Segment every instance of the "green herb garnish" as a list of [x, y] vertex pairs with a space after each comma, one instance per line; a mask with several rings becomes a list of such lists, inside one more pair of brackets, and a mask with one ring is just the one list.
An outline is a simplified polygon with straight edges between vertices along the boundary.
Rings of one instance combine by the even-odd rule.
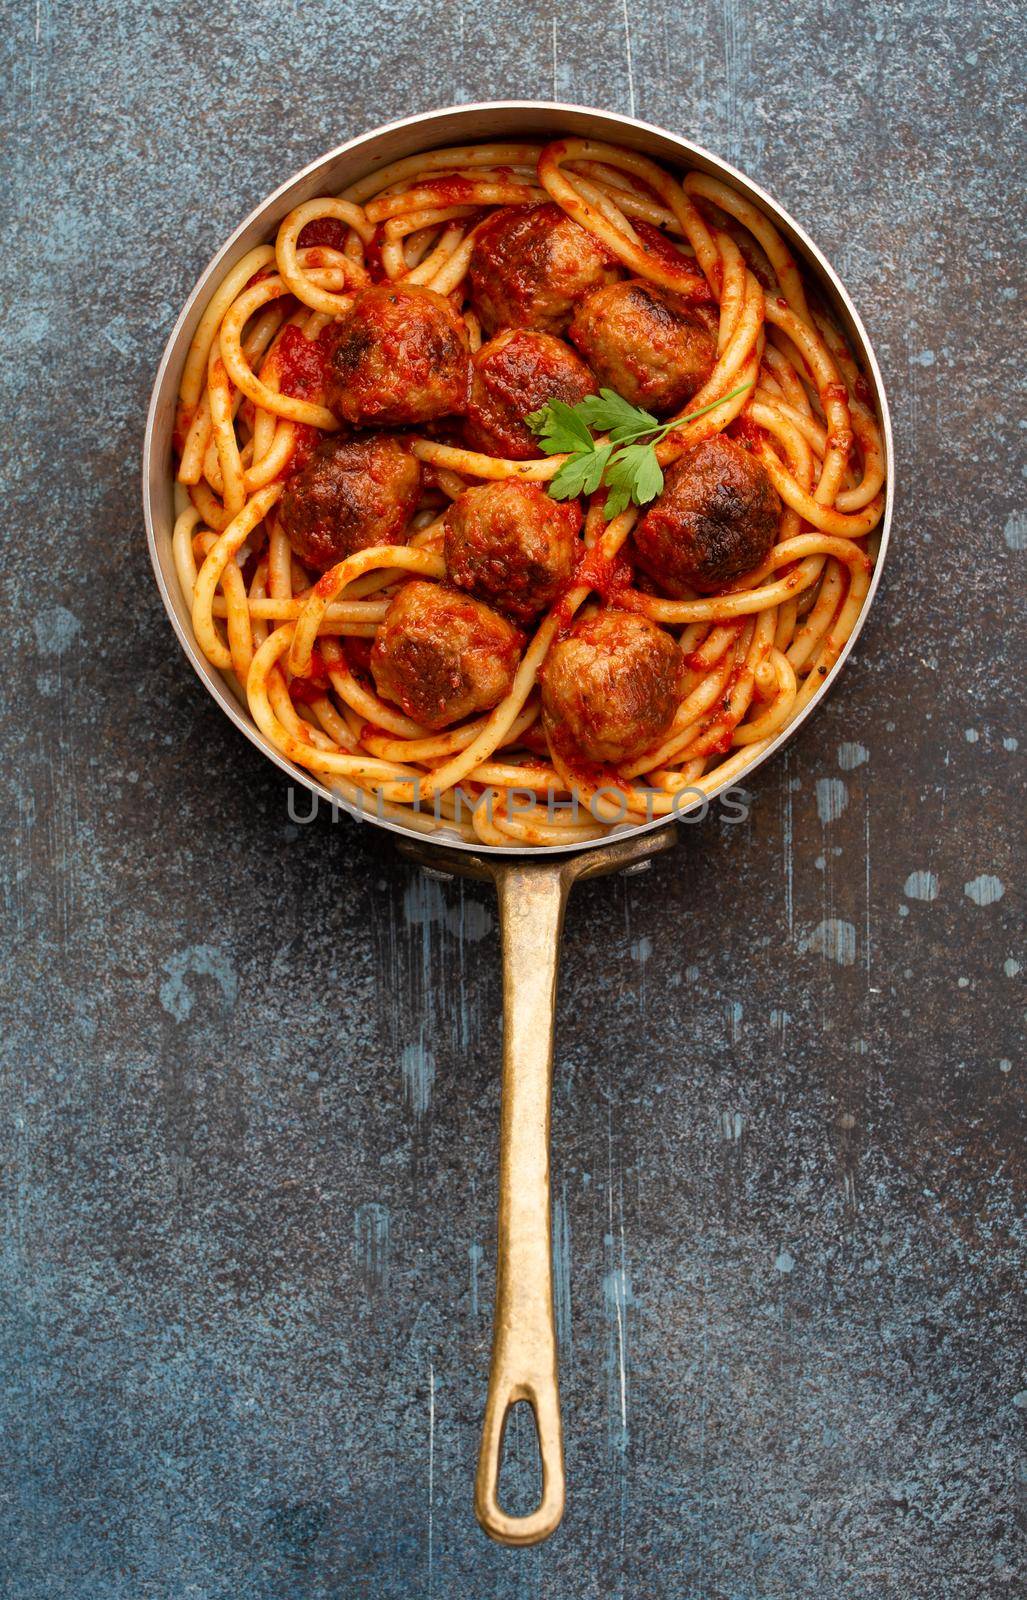
[[[730, 401], [753, 386], [750, 381], [691, 414], [662, 423], [650, 413], [631, 404], [608, 387], [572, 406], [555, 399], [525, 417], [525, 423], [539, 439], [542, 451], [547, 455], [564, 454], [568, 456], [548, 485], [549, 495], [560, 500], [594, 493], [604, 484], [608, 491], [603, 514], [609, 521], [632, 504], [647, 505], [662, 492], [664, 477], [654, 448], [668, 433]], [[608, 442], [597, 446], [592, 432], [608, 435]]]

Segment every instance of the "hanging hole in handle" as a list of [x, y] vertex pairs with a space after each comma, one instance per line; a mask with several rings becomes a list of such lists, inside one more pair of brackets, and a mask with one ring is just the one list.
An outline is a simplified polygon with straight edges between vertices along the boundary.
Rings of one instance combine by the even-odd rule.
[[[502, 1401], [490, 1392], [475, 1489], [475, 1512], [484, 1531], [497, 1542], [511, 1546], [533, 1545], [549, 1537], [561, 1521], [564, 1507], [564, 1470], [558, 1399], [555, 1386], [539, 1395], [532, 1387], [519, 1385], [509, 1391]], [[516, 1509], [507, 1509], [499, 1502], [504, 1460], [514, 1466], [513, 1495]], [[508, 1425], [515, 1410], [518, 1414], [512, 1429]], [[508, 1496], [511, 1486], [509, 1470], [506, 1474]]]
[[496, 1496], [506, 1515], [520, 1519], [526, 1517], [538, 1507], [542, 1498], [542, 1459], [534, 1408], [528, 1399], [520, 1398], [509, 1407], [504, 1421], [500, 1444]]

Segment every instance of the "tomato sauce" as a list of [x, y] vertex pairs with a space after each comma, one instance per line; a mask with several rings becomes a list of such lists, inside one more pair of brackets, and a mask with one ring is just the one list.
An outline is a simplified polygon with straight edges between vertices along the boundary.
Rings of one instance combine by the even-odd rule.
[[624, 556], [606, 557], [598, 544], [589, 549], [581, 546], [576, 557], [575, 569], [557, 597], [550, 612], [558, 620], [554, 643], [563, 640], [573, 624], [574, 614], [570, 604], [570, 596], [575, 589], [584, 583], [608, 605], [618, 606], [632, 585], [632, 568]]
[[176, 453], [181, 457], [190, 428], [195, 416], [196, 407], [192, 406], [187, 406], [180, 402], [176, 410], [176, 414], [173, 435], [173, 447]]
[[320, 430], [308, 424], [294, 423], [295, 439], [293, 452], [278, 476], [283, 480], [287, 480], [305, 468], [311, 459], [317, 446], [324, 436]]
[[319, 246], [342, 252], [345, 246], [348, 232], [348, 225], [339, 218], [332, 217], [316, 218], [307, 223], [300, 232], [297, 242], [298, 248], [304, 249]]
[[382, 259], [382, 249], [386, 241], [384, 225], [379, 224], [375, 229], [370, 241], [365, 245], [364, 256], [364, 265], [372, 283], [381, 283], [389, 281]]
[[417, 185], [418, 189], [428, 191], [439, 207], [474, 204], [476, 200], [476, 182], [460, 175], [452, 175], [429, 179]]
[[572, 581], [572, 587], [586, 582], [606, 602], [613, 603], [616, 595], [632, 583], [632, 568], [625, 558], [619, 554], [612, 558], [606, 556], [598, 544], [580, 554]]
[[681, 254], [667, 235], [654, 225], [643, 220], [634, 220], [633, 225], [641, 240], [646, 253], [653, 256], [666, 266], [672, 267], [677, 272], [687, 275], [692, 282], [676, 287], [674, 291], [696, 303], [712, 303], [713, 295], [704, 275], [692, 259]]
[[872, 411], [874, 404], [872, 391], [868, 381], [862, 373], [858, 373], [854, 383], [855, 396], [862, 404]]
[[352, 675], [370, 678], [370, 664], [372, 641], [358, 636], [347, 636], [342, 639], [343, 651]]
[[303, 677], [292, 677], [289, 687], [292, 699], [296, 703], [309, 705], [326, 694], [330, 686], [327, 671], [327, 665], [319, 648], [315, 645], [311, 654], [309, 673]]
[[580, 751], [566, 728], [553, 726], [550, 722], [546, 730], [551, 749], [562, 765], [575, 788], [587, 794], [594, 790], [615, 789], [626, 792], [630, 786], [613, 767], [589, 761]]
[[323, 391], [327, 364], [327, 353], [324, 345], [317, 340], [308, 340], [297, 327], [290, 325], [284, 328], [275, 348], [275, 357], [281, 392], [293, 398], [308, 400], [319, 398]]
[[727, 429], [728, 436], [740, 445], [754, 453], [759, 453], [762, 444], [766, 436], [764, 430], [750, 418], [743, 415], [734, 419]]

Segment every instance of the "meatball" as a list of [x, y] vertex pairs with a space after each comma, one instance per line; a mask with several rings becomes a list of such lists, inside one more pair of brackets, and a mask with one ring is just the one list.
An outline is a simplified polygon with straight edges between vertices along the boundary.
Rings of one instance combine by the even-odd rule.
[[609, 608], [586, 615], [550, 650], [541, 673], [542, 702], [547, 733], [559, 746], [566, 739], [590, 762], [615, 765], [634, 757], [656, 743], [672, 719], [678, 701], [682, 664], [680, 649], [672, 636], [645, 617]]
[[518, 663], [522, 635], [504, 618], [467, 594], [418, 579], [405, 584], [391, 603], [370, 655], [371, 671], [380, 694], [428, 729], [439, 730], [470, 715], [491, 709], [509, 692]]
[[405, 542], [405, 530], [420, 497], [421, 465], [397, 440], [384, 434], [350, 439], [330, 436], [317, 447], [308, 463], [291, 478], [280, 502], [281, 524], [293, 548], [304, 564], [323, 571], [364, 547]]
[[465, 489], [450, 506], [445, 518], [445, 557], [450, 581], [493, 604], [518, 622], [526, 622], [551, 603], [571, 576], [583, 518], [577, 501], [557, 502], [535, 484], [508, 479]]
[[701, 593], [715, 591], [763, 562], [775, 543], [782, 505], [764, 467], [754, 456], [721, 433], [687, 450], [666, 472], [664, 491], [635, 526], [633, 537], [638, 565], [659, 583], [671, 589], [685, 585]]
[[529, 327], [560, 335], [567, 327], [576, 300], [618, 276], [614, 257], [586, 230], [581, 227], [556, 204], [548, 203], [533, 208], [507, 207], [497, 210], [484, 224], [476, 236], [469, 267], [472, 304], [489, 334], [503, 327]]
[[471, 392], [465, 422], [465, 435], [470, 448], [509, 459], [528, 459], [540, 455], [540, 445], [523, 419], [553, 398], [573, 406], [597, 389], [591, 371], [565, 343], [552, 335], [527, 329], [507, 329], [488, 342], [474, 355]]
[[630, 279], [597, 290], [577, 305], [568, 335], [602, 382], [634, 404], [658, 413], [674, 411], [699, 390], [714, 367], [717, 352], [712, 313], [692, 307], [686, 299], [640, 279]]
[[362, 289], [331, 330], [329, 360], [325, 386], [326, 404], [340, 419], [355, 426], [416, 424], [463, 410], [466, 403], [470, 372], [469, 345], [465, 323], [446, 299], [425, 288], [382, 285]]

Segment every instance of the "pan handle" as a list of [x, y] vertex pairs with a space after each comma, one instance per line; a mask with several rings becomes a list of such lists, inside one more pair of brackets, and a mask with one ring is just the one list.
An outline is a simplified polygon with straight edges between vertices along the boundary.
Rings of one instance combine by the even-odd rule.
[[[547, 1538], [559, 1524], [564, 1510], [564, 1472], [552, 1282], [549, 1144], [554, 1015], [561, 929], [572, 873], [565, 866], [504, 863], [495, 868], [502, 936], [504, 1016], [496, 1288], [492, 1360], [475, 1489], [475, 1513], [486, 1534], [504, 1545], [530, 1545]], [[534, 1413], [542, 1465], [542, 1496], [534, 1512], [514, 1517], [501, 1509], [498, 1494], [504, 1428], [512, 1405], [527, 1400]]]
[[[553, 1038], [560, 937], [568, 893], [575, 881], [621, 870], [638, 871], [676, 842], [676, 825], [670, 822], [657, 829], [613, 839], [594, 849], [531, 861], [490, 854], [479, 856], [405, 839], [398, 846], [406, 856], [432, 872], [493, 880], [499, 900], [504, 978], [504, 1018], [496, 1290], [492, 1361], [475, 1488], [475, 1511], [483, 1530], [500, 1544], [518, 1546], [541, 1542], [557, 1528], [564, 1509], [564, 1472], [552, 1283], [549, 1146]], [[540, 1504], [525, 1517], [503, 1512], [498, 1496], [504, 1426], [512, 1405], [522, 1400], [532, 1406], [543, 1464]]]

